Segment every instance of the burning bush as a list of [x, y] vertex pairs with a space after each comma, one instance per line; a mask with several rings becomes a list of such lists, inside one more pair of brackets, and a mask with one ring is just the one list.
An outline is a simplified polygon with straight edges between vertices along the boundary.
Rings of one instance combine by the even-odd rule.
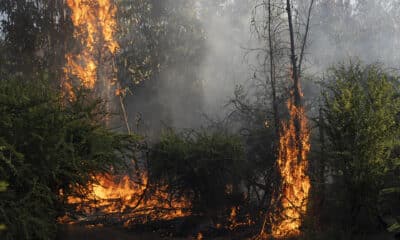
[[117, 134], [107, 130], [97, 122], [104, 116], [99, 102], [86, 100], [84, 93], [78, 95], [77, 101], [70, 105], [63, 105], [58, 91], [51, 88], [46, 80], [29, 81], [15, 80], [0, 80], [0, 172], [1, 180], [9, 183], [8, 191], [0, 193], [0, 223], [6, 224], [7, 230], [1, 233], [1, 239], [49, 239], [56, 234], [56, 220], [62, 201], [59, 195], [60, 190], [68, 194], [74, 190], [70, 187], [79, 184], [84, 185], [91, 180], [93, 174], [104, 173], [109, 170], [111, 165], [115, 168], [119, 167], [135, 140], [131, 137]]

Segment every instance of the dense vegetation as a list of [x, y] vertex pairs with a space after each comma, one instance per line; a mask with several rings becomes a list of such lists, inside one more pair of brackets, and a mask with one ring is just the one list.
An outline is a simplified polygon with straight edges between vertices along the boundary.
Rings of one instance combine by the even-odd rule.
[[[0, 0], [0, 239], [55, 239], [57, 232], [57, 220], [67, 210], [66, 197], [86, 195], [82, 187], [94, 181], [93, 175], [107, 173], [118, 174], [132, 168], [130, 164], [135, 160], [135, 170], [143, 170], [149, 181], [142, 197], [166, 186], [167, 192], [190, 200], [192, 217], [207, 219], [211, 224], [222, 223], [228, 225], [217, 228], [232, 231], [231, 209], [235, 209], [235, 218], [251, 222], [245, 227], [255, 237], [262, 229], [270, 232], [275, 205], [272, 200], [279, 194], [281, 181], [276, 162], [283, 121], [289, 119], [286, 102], [293, 93], [292, 79], [294, 66], [304, 89], [304, 106], [312, 135], [308, 173], [311, 180], [311, 193], [301, 230], [305, 239], [363, 239], [369, 235], [379, 234], [400, 235], [400, 103], [399, 72], [380, 64], [369, 64], [379, 59], [347, 60], [325, 68], [341, 54], [312, 43], [309, 51], [318, 52], [300, 65], [311, 41], [326, 42], [356, 55], [379, 57], [382, 62], [400, 59], [389, 55], [389, 51], [378, 49], [387, 42], [378, 38], [387, 35], [396, 38], [399, 1], [393, 0], [391, 6], [380, 4], [378, 0], [360, 1], [316, 0], [309, 31], [306, 3], [315, 1], [294, 1], [294, 18], [295, 54], [290, 53], [286, 15], [285, 1], [269, 0], [247, 1], [203, 0], [119, 0], [117, 13], [119, 50], [115, 57], [116, 77], [123, 91], [120, 104], [128, 109], [126, 121], [133, 131], [125, 134], [116, 112], [106, 112], [105, 102], [93, 96], [91, 90], [76, 88], [76, 100], [66, 100], [59, 86], [64, 77], [65, 54], [74, 48], [79, 48], [79, 41], [73, 38], [73, 27], [65, 0]], [[225, 99], [223, 111], [217, 105], [218, 117], [204, 115], [206, 90], [205, 82], [217, 82], [224, 78], [232, 78], [231, 94]], [[229, 56], [234, 36], [228, 35], [221, 39], [214, 36], [227, 23], [240, 38], [247, 34], [251, 40], [248, 47], [243, 47], [246, 57], [237, 63]], [[389, 9], [378, 27], [365, 29], [371, 22], [372, 8], [381, 13]], [[371, 36], [381, 45], [372, 47], [370, 56], [365, 50], [371, 46], [363, 41]], [[226, 70], [219, 65], [224, 58], [232, 60]], [[251, 71], [245, 76], [237, 74], [239, 66]], [[213, 24], [216, 18], [218, 25], [209, 33], [205, 27]], [[244, 34], [242, 17], [251, 30]], [[205, 69], [201, 65], [208, 61], [214, 66]], [[356, 35], [357, 44], [346, 44]], [[235, 77], [243, 77], [244, 83], [237, 83]], [[213, 89], [219, 95], [222, 89]], [[216, 47], [209, 42], [214, 39]]]
[[152, 149], [150, 165], [150, 170], [152, 177], [160, 183], [166, 182], [172, 191], [192, 195], [193, 207], [194, 212], [201, 213], [206, 212], [214, 217], [228, 208], [241, 204], [244, 200], [240, 193], [240, 185], [246, 173], [246, 167], [243, 145], [238, 137], [220, 133], [214, 133], [210, 134], [202, 132], [189, 132], [181, 136], [171, 132], [166, 132], [161, 138], [160, 142], [155, 145]]
[[8, 185], [7, 191], [1, 193], [0, 209], [1, 213], [0, 220], [8, 228], [1, 235], [6, 239], [46, 239], [53, 238], [56, 233], [56, 218], [63, 213], [62, 205], [64, 196], [73, 193], [75, 185], [83, 185], [92, 180], [91, 175], [110, 171], [112, 166], [119, 168], [124, 162], [124, 156], [129, 154], [129, 147], [134, 143], [133, 138], [111, 132], [100, 125], [103, 114], [99, 109], [99, 102], [86, 100], [83, 93], [82, 99], [72, 104], [63, 104], [60, 93], [49, 86], [48, 80], [38, 79], [34, 82], [21, 79], [1, 79], [0, 84], [0, 146], [0, 172], [2, 181], [6, 181]]
[[351, 63], [347, 65], [340, 65], [330, 70], [330, 76], [323, 89], [323, 119], [320, 123], [326, 135], [325, 158], [327, 170], [331, 179], [326, 185], [326, 211], [323, 217], [329, 227], [337, 226], [336, 234], [349, 234], [346, 238], [352, 238], [355, 234], [372, 232], [381, 227], [379, 219], [383, 216], [380, 210], [385, 203], [379, 202], [380, 192], [388, 182], [384, 182], [390, 171], [398, 166], [398, 156], [395, 151], [399, 144], [399, 121], [398, 116], [400, 108], [399, 90], [397, 84], [397, 78], [387, 73], [378, 65], [365, 66], [358, 63]]

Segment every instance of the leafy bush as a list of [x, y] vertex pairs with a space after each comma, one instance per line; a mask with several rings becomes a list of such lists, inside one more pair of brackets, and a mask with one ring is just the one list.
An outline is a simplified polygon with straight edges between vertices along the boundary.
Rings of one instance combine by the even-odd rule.
[[324, 115], [325, 121], [324, 126], [329, 142], [329, 164], [330, 172], [333, 182], [330, 189], [334, 194], [331, 199], [330, 204], [329, 218], [334, 218], [335, 223], [341, 224], [340, 228], [351, 233], [363, 232], [375, 229], [378, 216], [378, 204], [379, 192], [383, 186], [386, 173], [393, 161], [392, 150], [398, 144], [399, 126], [397, 115], [400, 111], [400, 101], [393, 77], [383, 71], [381, 67], [376, 65], [366, 66], [356, 63], [348, 66], [342, 65], [332, 69], [330, 81], [324, 86]]
[[200, 213], [206, 213], [213, 215], [228, 206], [236, 204], [241, 201], [241, 196], [239, 186], [242, 180], [242, 176], [246, 171], [246, 166], [244, 163], [244, 150], [241, 142], [238, 137], [220, 133], [191, 132], [187, 132], [180, 135], [168, 130], [161, 138], [160, 142], [155, 145], [152, 150], [150, 156], [150, 165], [151, 179], [161, 184], [167, 184], [172, 191], [177, 191], [181, 194], [186, 194], [193, 197], [193, 211]]
[[61, 206], [63, 200], [60, 191], [64, 192], [64, 197], [68, 194], [72, 194], [76, 185], [85, 185], [88, 181], [92, 181], [93, 174], [109, 171], [112, 165], [115, 169], [120, 167], [134, 140], [129, 136], [120, 135], [109, 131], [103, 127], [102, 121], [103, 114], [100, 102], [87, 100], [83, 91], [79, 94], [76, 103], [63, 103], [60, 93], [54, 89], [45, 80], [27, 81], [14, 79], [0, 81], [0, 178], [9, 184], [8, 191], [0, 193], [0, 222], [5, 224], [8, 229], [1, 234], [1, 239], [50, 239], [54, 237], [56, 232], [56, 217], [63, 212]]

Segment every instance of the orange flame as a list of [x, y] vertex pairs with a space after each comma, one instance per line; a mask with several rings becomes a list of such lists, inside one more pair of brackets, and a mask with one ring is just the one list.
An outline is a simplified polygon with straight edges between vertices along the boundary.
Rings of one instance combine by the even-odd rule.
[[[282, 179], [282, 194], [280, 201], [282, 209], [279, 216], [275, 216], [276, 223], [272, 224], [272, 235], [276, 238], [281, 238], [299, 235], [303, 216], [307, 210], [308, 197], [310, 188], [310, 180], [307, 174], [308, 163], [307, 156], [310, 149], [309, 139], [310, 135], [307, 125], [307, 120], [305, 114], [304, 108], [295, 106], [293, 93], [287, 104], [290, 115], [289, 123], [283, 125], [283, 130], [280, 137], [278, 159], [278, 166]], [[300, 125], [300, 138], [296, 138], [296, 134], [295, 121], [298, 120]], [[296, 139], [301, 139], [298, 143]]]
[[[64, 71], [66, 77], [62, 85], [70, 101], [76, 99], [72, 87], [77, 86], [88, 89], [100, 90], [100, 97], [107, 101], [114, 92], [111, 88], [115, 81], [115, 72], [113, 58], [120, 47], [114, 37], [117, 28], [116, 15], [117, 9], [112, 0], [66, 0], [67, 4], [71, 11], [71, 18], [74, 28], [74, 37], [80, 42], [80, 47], [73, 52], [66, 54], [66, 64]], [[120, 178], [108, 175], [99, 175], [94, 177], [94, 183], [84, 187], [88, 194], [82, 198], [68, 196], [67, 203], [76, 205], [76, 210], [83, 212], [88, 216], [100, 213], [107, 214], [123, 214], [120, 218], [125, 218], [128, 225], [130, 221], [145, 221], [144, 218], [167, 219], [188, 215], [187, 209], [190, 209], [190, 202], [183, 197], [172, 197], [167, 192], [167, 186], [157, 188], [148, 193], [148, 176], [144, 174], [134, 181], [127, 175]], [[114, 94], [119, 95], [126, 94], [118, 88]], [[59, 220], [65, 222], [71, 221], [68, 217], [64, 217]]]
[[[240, 207], [238, 206], [232, 206], [231, 209], [230, 214], [228, 220], [229, 225], [227, 226], [229, 230], [234, 230], [240, 227], [247, 227], [255, 224], [250, 215], [251, 214], [246, 214], [242, 220], [243, 221], [239, 221], [238, 218], [238, 214], [240, 211]], [[217, 225], [216, 228], [219, 228]]]
[[[62, 86], [71, 99], [74, 99], [74, 93], [72, 92], [73, 84], [71, 78], [76, 78], [78, 81], [77, 85], [89, 89], [93, 89], [96, 85], [99, 77], [104, 77], [104, 87], [103, 91], [109, 91], [113, 73], [111, 66], [110, 60], [119, 48], [119, 46], [114, 37], [117, 25], [115, 17], [117, 9], [111, 2], [111, 0], [67, 0], [67, 4], [71, 10], [71, 19], [74, 26], [74, 37], [80, 42], [80, 52], [75, 54], [71, 53], [66, 54], [66, 65], [64, 69], [66, 76]], [[101, 73], [98, 65], [101, 65]]]
[[95, 177], [97, 184], [91, 184], [85, 187], [89, 192], [84, 198], [72, 197], [67, 198], [68, 203], [77, 206], [76, 210], [83, 212], [89, 216], [100, 213], [105, 214], [120, 214], [118, 219], [124, 221], [127, 225], [133, 222], [145, 222], [148, 220], [167, 220], [190, 215], [189, 210], [191, 206], [190, 202], [184, 197], [171, 196], [167, 191], [167, 186], [157, 188], [155, 191], [148, 188], [148, 179], [146, 175], [142, 175], [137, 181], [133, 181], [130, 177], [126, 175], [119, 179], [110, 175], [100, 175]]

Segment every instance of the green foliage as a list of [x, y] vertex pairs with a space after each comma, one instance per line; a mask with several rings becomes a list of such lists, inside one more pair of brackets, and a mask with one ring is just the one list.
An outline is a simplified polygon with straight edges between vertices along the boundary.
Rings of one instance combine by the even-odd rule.
[[9, 184], [5, 182], [0, 182], [0, 192], [2, 192], [6, 191]]
[[[206, 50], [206, 39], [205, 32], [197, 13], [198, 7], [195, 0], [118, 0], [118, 14], [117, 18], [119, 30], [118, 38], [121, 48], [116, 57], [116, 63], [118, 67], [118, 78], [122, 88], [126, 90], [129, 113], [132, 120], [140, 115], [136, 131], [139, 131], [140, 119], [145, 120], [145, 125], [151, 129], [149, 134], [158, 136], [161, 130], [160, 121], [169, 126], [192, 127], [194, 123], [198, 123], [203, 103], [202, 82], [198, 75], [199, 66], [203, 63]], [[181, 107], [171, 109], [171, 106], [177, 106]]]
[[[231, 115], [232, 120], [240, 127], [239, 132], [245, 144], [246, 154], [246, 167], [252, 171], [246, 171], [247, 176], [245, 178], [247, 190], [252, 202], [262, 211], [270, 206], [272, 195], [276, 190], [279, 179], [275, 166], [276, 162], [276, 154], [277, 138], [273, 115], [272, 114], [271, 104], [265, 102], [270, 96], [264, 91], [261, 93], [255, 93], [257, 97], [253, 99], [244, 86], [236, 86], [234, 98], [230, 101], [233, 108]], [[281, 105], [282, 109], [287, 107]]]
[[[129, 87], [139, 84], [141, 81], [153, 78], [160, 78], [162, 74], [155, 74], [168, 66], [168, 71], [174, 70], [184, 63], [187, 67], [201, 63], [202, 51], [204, 47], [204, 32], [199, 21], [196, 17], [195, 8], [195, 1], [191, 0], [133, 0], [118, 0], [119, 41], [122, 48], [121, 52], [117, 57], [117, 63], [120, 67], [118, 72], [120, 80]], [[177, 77], [187, 72], [179, 71]], [[188, 66], [188, 62], [193, 63]]]
[[65, 195], [72, 194], [76, 185], [83, 185], [92, 180], [92, 175], [109, 171], [112, 166], [116, 169], [122, 166], [124, 157], [128, 154], [131, 146], [135, 141], [132, 137], [116, 134], [105, 129], [101, 124], [103, 115], [99, 102], [88, 101], [84, 93], [79, 94], [77, 102], [63, 105], [57, 90], [51, 88], [45, 80], [30, 81], [16, 80], [0, 80], [0, 174], [3, 180], [9, 184], [8, 190], [0, 194], [0, 221], [7, 226], [7, 230], [2, 234], [2, 239], [49, 239], [54, 237], [56, 232], [56, 218], [61, 213], [62, 196], [58, 195], [62, 191]]
[[154, 146], [151, 152], [150, 159], [150, 169], [152, 180], [162, 184], [168, 184], [171, 189], [177, 191], [181, 191], [181, 194], [187, 194], [193, 197], [194, 207], [194, 212], [217, 211], [221, 211], [225, 207], [232, 203], [236, 200], [240, 201], [239, 186], [246, 168], [244, 162], [244, 151], [242, 143], [238, 137], [220, 133], [191, 132], [179, 135], [169, 130], [163, 134], [159, 143]]
[[[0, 182], [0, 192], [2, 192], [6, 191], [6, 190], [8, 186], [9, 185], [5, 182]], [[2, 231], [6, 230], [6, 226], [4, 224], [0, 224], [0, 231]]]
[[381, 191], [379, 195], [380, 207], [380, 213], [382, 214], [382, 218], [388, 226], [387, 229], [390, 232], [396, 234], [400, 234], [400, 213], [398, 205], [398, 200], [400, 196], [400, 187], [394, 187], [390, 188], [386, 188]]
[[400, 194], [400, 166], [397, 161], [387, 175], [384, 188], [380, 191], [379, 196], [379, 211], [382, 221], [384, 221], [387, 227], [387, 231], [391, 233], [399, 235], [400, 233], [400, 208], [399, 204]]
[[[64, 0], [39, 0], [35, 1], [25, 0], [2, 0], [0, 3], [0, 15], [5, 16], [1, 18], [0, 26], [2, 34], [0, 51], [1, 51], [0, 63], [2, 76], [6, 74], [18, 74], [25, 75], [25, 79], [36, 79], [45, 68], [54, 76], [58, 76], [63, 73], [64, 57], [66, 49], [66, 43], [71, 44], [72, 32], [72, 24], [69, 19], [69, 15], [65, 14], [68, 8]], [[57, 79], [53, 76], [52, 79]]]
[[394, 147], [398, 144], [399, 128], [397, 116], [400, 110], [400, 104], [394, 78], [388, 75], [378, 65], [362, 66], [359, 62], [348, 66], [341, 65], [331, 70], [331, 79], [324, 87], [324, 115], [325, 121], [324, 126], [329, 142], [330, 154], [329, 165], [333, 179], [332, 189], [335, 193], [335, 198], [331, 201], [336, 221], [343, 229], [355, 232], [367, 229], [375, 222], [378, 215], [378, 195], [383, 186], [385, 174], [393, 161], [391, 154]]

